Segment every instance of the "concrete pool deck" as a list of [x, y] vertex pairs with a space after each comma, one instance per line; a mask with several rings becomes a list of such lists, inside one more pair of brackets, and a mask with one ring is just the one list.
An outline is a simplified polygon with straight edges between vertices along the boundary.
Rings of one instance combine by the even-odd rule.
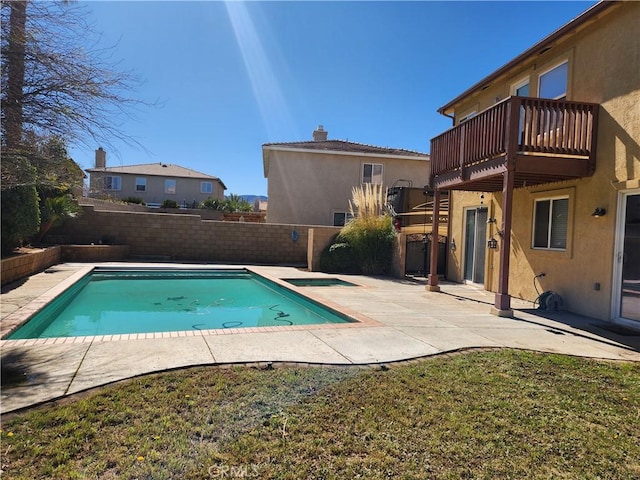
[[[363, 323], [344, 325], [315, 325], [296, 327], [273, 327], [156, 334], [36, 340], [0, 340], [3, 380], [0, 409], [3, 414], [139, 375], [171, 369], [201, 365], [254, 364], [273, 362], [344, 365], [368, 365], [389, 363], [473, 348], [512, 348], [557, 353], [608, 360], [640, 361], [640, 334], [614, 330], [601, 321], [565, 312], [547, 313], [535, 310], [531, 302], [512, 300], [515, 318], [502, 318], [490, 314], [494, 295], [472, 285], [442, 283], [440, 293], [426, 291], [424, 281], [347, 275], [328, 275], [290, 267], [250, 266], [257, 272], [276, 279], [338, 277], [358, 286], [310, 286], [297, 289], [363, 319]], [[19, 315], [84, 269], [88, 265], [68, 263], [54, 266], [43, 272], [4, 287], [0, 296], [0, 310], [3, 324]]]

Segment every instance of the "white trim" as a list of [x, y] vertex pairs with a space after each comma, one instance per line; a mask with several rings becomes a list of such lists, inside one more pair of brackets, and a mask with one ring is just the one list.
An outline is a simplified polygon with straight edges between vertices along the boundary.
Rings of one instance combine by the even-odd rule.
[[[203, 194], [213, 194], [213, 182], [209, 181], [200, 181], [200, 193]], [[203, 188], [204, 183], [205, 184], [207, 184], [210, 186], [210, 190], [209, 191], [205, 191]]]
[[[367, 184], [376, 185], [384, 185], [384, 177], [385, 169], [383, 163], [361, 162], [360, 183], [363, 185]], [[364, 173], [365, 175], [365, 168], [367, 165], [371, 165], [371, 181], [365, 183]], [[374, 171], [376, 166], [380, 166], [380, 182], [375, 182], [374, 179], [376, 176]]]
[[421, 156], [396, 155], [380, 153], [351, 152], [335, 150], [322, 150], [299, 148], [268, 146], [263, 146], [263, 150], [278, 151], [301, 153], [324, 154], [363, 157], [370, 157], [390, 159], [396, 159], [420, 161], [430, 161], [430, 155], [416, 152], [416, 154]]
[[[135, 179], [135, 191], [138, 192], [146, 192], [147, 190], [147, 178], [143, 176], [136, 176]], [[144, 187], [141, 189], [137, 188], [140, 186]], [[139, 183], [140, 179], [142, 182]]]
[[[531, 233], [531, 249], [536, 250], [549, 251], [566, 252], [569, 244], [569, 231], [571, 216], [571, 200], [570, 195], [561, 195], [557, 196], [533, 198], [533, 203], [532, 226]], [[565, 248], [541, 247], [535, 246], [536, 222], [536, 206], [538, 202], [546, 201], [550, 201], [549, 217], [553, 214], [553, 201], [558, 200], [562, 200], [567, 198], [568, 202], [567, 209], [568, 209], [567, 218], [567, 225], [566, 229], [567, 231], [565, 241]], [[547, 245], [550, 245], [552, 232], [551, 227], [552, 218], [548, 218], [548, 224]]]
[[565, 91], [564, 95], [561, 95], [554, 98], [554, 100], [568, 97], [569, 81], [569, 67], [570, 67], [568, 58], [563, 58], [563, 59], [554, 64], [550, 67], [538, 73], [537, 80], [537, 97], [542, 98], [540, 94], [541, 78], [548, 73], [564, 64], [567, 64], [567, 75], [566, 80]]
[[510, 95], [513, 96], [517, 95], [516, 90], [526, 85], [528, 85], [530, 90], [529, 93], [529, 97], [531, 94], [531, 88], [530, 75], [525, 76], [527, 77], [522, 77], [518, 80], [510, 84]]
[[622, 256], [624, 252], [624, 242], [625, 218], [627, 202], [627, 197], [640, 194], [640, 189], [630, 189], [618, 191], [615, 231], [613, 262], [613, 273], [611, 297], [611, 308], [610, 317], [613, 323], [619, 324], [635, 328], [636, 329], [640, 328], [640, 322], [620, 316], [621, 305], [622, 277]]
[[478, 115], [477, 109], [472, 109], [474, 110], [467, 111], [464, 115], [460, 115], [459, 119], [458, 120], [458, 125], [459, 125], [465, 122]]

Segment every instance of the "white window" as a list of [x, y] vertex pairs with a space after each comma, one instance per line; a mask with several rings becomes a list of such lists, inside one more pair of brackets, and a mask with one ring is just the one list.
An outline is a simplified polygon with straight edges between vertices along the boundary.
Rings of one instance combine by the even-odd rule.
[[364, 184], [368, 183], [371, 184], [383, 184], [383, 164], [375, 164], [365, 163], [364, 165], [363, 163], [362, 182]]
[[107, 190], [112, 190], [116, 191], [121, 190], [121, 177], [117, 176], [105, 176], [104, 179], [104, 189]]
[[539, 76], [539, 88], [538, 97], [543, 98], [561, 100], [565, 99], [567, 95], [568, 73], [568, 62], [566, 61], [558, 65], [543, 73]]
[[567, 236], [569, 221], [569, 197], [563, 197], [561, 198], [541, 199], [535, 201], [534, 212], [533, 248], [567, 250]]
[[206, 194], [211, 194], [213, 190], [212, 187], [212, 182], [201, 182], [200, 187], [200, 189], [201, 193]]
[[336, 226], [344, 226], [347, 222], [353, 218], [351, 214], [347, 212], [334, 212], [333, 217], [333, 225]]
[[172, 179], [166, 179], [165, 182], [165, 193], [168, 194], [176, 194], [176, 180]]
[[136, 177], [136, 182], [135, 187], [136, 191], [140, 192], [144, 192], [146, 191], [147, 183], [147, 179], [144, 177]]
[[460, 117], [459, 122], [459, 124], [463, 123], [467, 121], [477, 115], [477, 111], [475, 110], [472, 111], [467, 113]]
[[511, 86], [511, 95], [515, 96], [528, 97], [530, 96], [529, 81], [529, 77], [521, 80], [515, 83]]

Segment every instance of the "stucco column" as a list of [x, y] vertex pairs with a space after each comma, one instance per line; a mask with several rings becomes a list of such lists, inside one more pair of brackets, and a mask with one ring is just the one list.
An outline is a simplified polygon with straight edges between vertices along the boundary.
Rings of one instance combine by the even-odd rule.
[[434, 203], [432, 221], [432, 236], [430, 256], [430, 270], [426, 287], [427, 291], [440, 291], [440, 287], [438, 285], [438, 275], [437, 271], [438, 261], [438, 248], [439, 226], [440, 193], [440, 190], [436, 187], [434, 191]]
[[510, 317], [514, 315], [510, 305], [511, 296], [508, 294], [509, 272], [510, 247], [512, 216], [512, 208], [515, 172], [509, 169], [503, 174], [503, 201], [502, 209], [503, 211], [501, 229], [500, 261], [499, 270], [498, 289], [495, 295], [495, 303], [491, 313], [500, 316]]

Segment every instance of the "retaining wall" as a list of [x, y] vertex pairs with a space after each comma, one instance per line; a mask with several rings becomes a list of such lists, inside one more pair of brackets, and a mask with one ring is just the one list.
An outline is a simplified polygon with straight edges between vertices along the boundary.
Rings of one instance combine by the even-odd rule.
[[56, 247], [45, 248], [30, 252], [9, 257], [1, 260], [1, 286], [9, 283], [47, 269], [51, 266], [60, 263], [62, 259], [61, 247], [55, 246]]

